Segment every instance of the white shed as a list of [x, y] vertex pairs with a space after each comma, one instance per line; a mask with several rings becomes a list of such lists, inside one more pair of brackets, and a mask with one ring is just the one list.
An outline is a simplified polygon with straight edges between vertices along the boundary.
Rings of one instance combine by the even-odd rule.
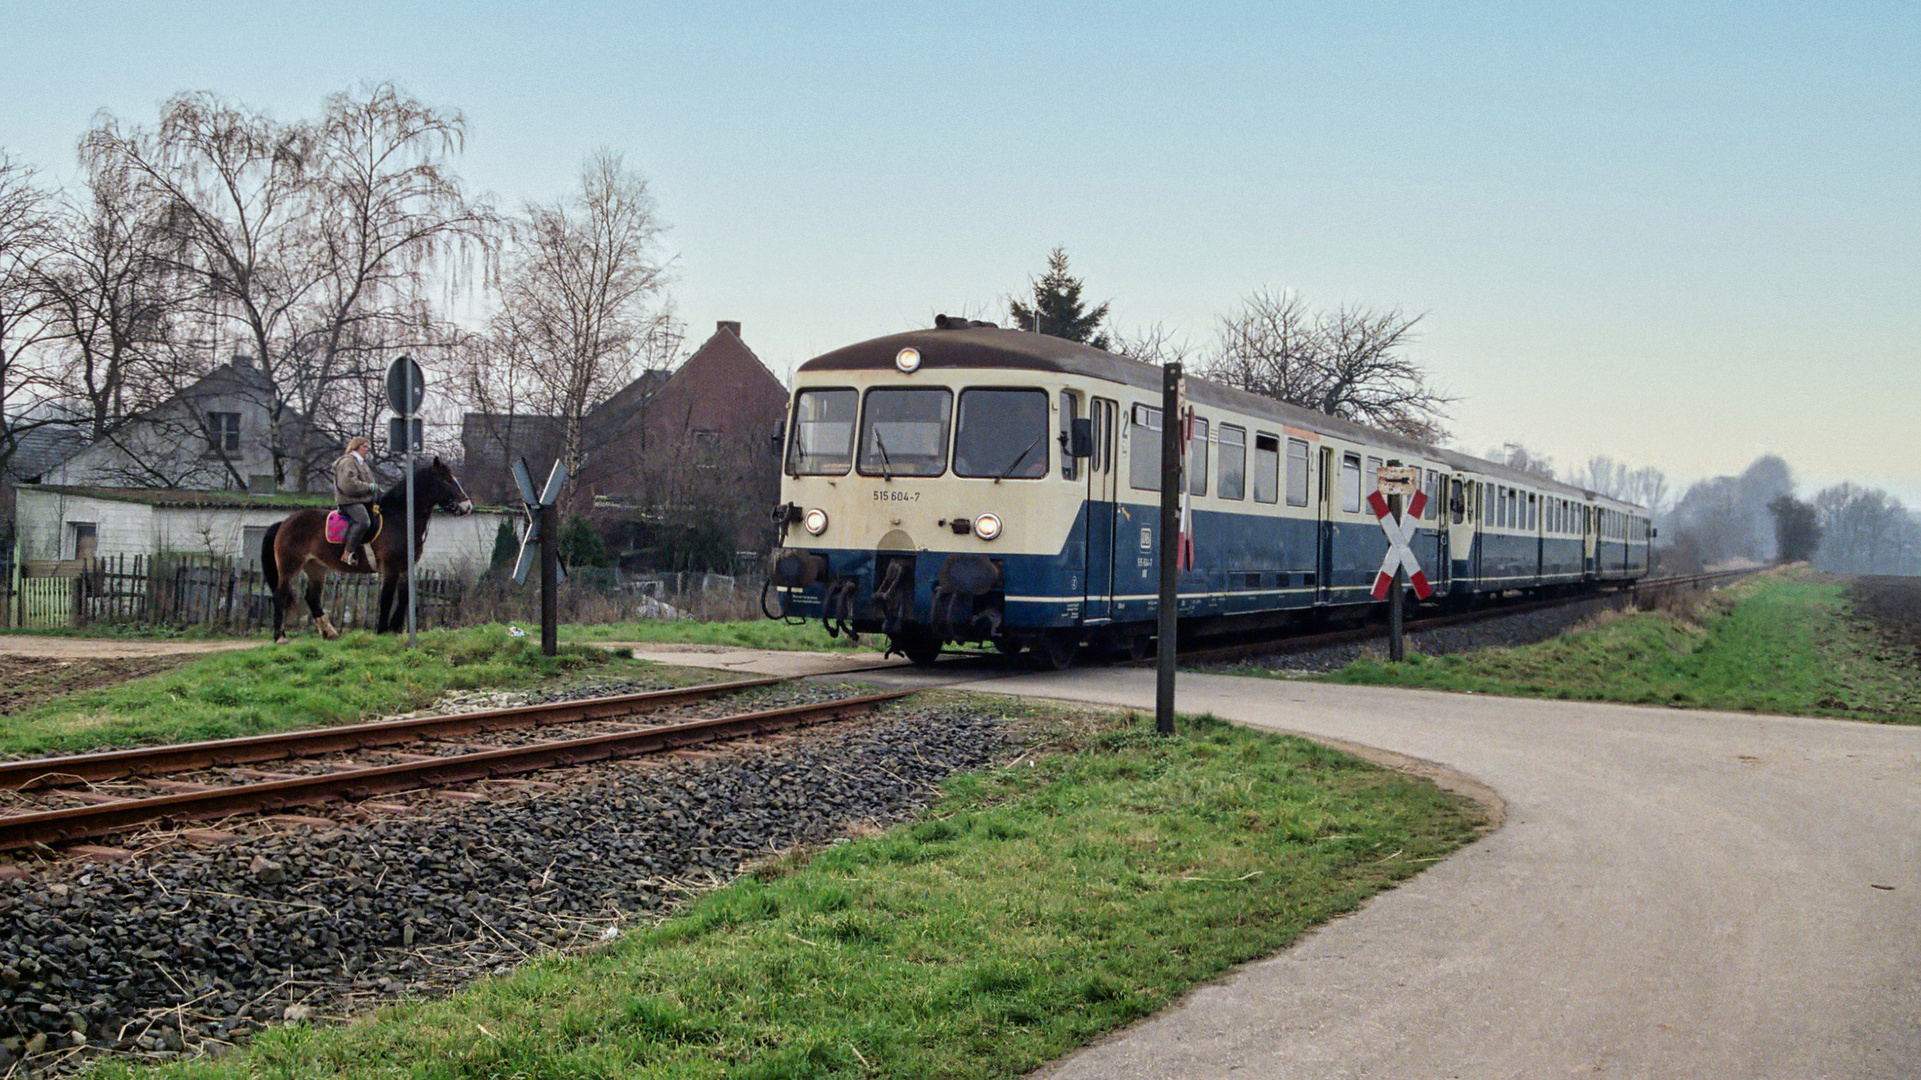
[[[255, 565], [266, 528], [300, 508], [331, 505], [308, 496], [254, 496], [237, 492], [21, 485], [16, 491], [15, 521], [21, 559], [66, 560], [101, 556], [176, 553], [235, 558]], [[421, 568], [447, 574], [476, 575], [487, 566], [500, 522], [521, 517], [499, 509], [479, 509], [464, 518], [437, 512], [432, 518], [421, 557]]]

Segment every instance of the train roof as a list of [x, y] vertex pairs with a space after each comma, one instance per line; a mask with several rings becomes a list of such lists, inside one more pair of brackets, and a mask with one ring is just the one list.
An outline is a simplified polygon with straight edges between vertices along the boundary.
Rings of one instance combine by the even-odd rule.
[[[898, 351], [911, 346], [921, 353], [920, 369], [1040, 370], [1100, 379], [1160, 394], [1161, 368], [1059, 337], [980, 324], [966, 326], [913, 330], [848, 345], [806, 361], [797, 370], [802, 373], [893, 369]], [[1280, 401], [1190, 374], [1187, 378], [1188, 397], [1192, 401], [1359, 442], [1367, 442], [1442, 461], [1456, 468], [1626, 509], [1644, 511], [1643, 507], [1555, 480]]]

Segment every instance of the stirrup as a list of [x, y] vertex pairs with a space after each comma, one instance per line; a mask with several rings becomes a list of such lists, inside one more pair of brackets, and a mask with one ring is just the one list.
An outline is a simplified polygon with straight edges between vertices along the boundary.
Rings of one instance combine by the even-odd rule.
[[351, 567], [358, 565], [358, 552], [352, 549], [343, 550], [342, 561], [343, 565]]

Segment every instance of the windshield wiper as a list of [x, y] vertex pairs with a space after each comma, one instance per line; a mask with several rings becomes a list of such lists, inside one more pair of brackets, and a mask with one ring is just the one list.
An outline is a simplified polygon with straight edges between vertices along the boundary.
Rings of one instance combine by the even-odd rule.
[[1032, 451], [1046, 437], [1046, 431], [1042, 430], [1009, 465], [1000, 475], [995, 478], [996, 483], [1007, 478], [1023, 463], [1025, 459]]
[[892, 479], [890, 459], [884, 445], [884, 440], [880, 426], [877, 424], [874, 428], [875, 444], [881, 458], [884, 479], [890, 483]]

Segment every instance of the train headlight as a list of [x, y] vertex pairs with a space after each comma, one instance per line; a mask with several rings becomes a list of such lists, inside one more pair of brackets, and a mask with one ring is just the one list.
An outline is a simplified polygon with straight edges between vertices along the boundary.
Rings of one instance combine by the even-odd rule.
[[895, 362], [897, 367], [902, 373], [910, 374], [917, 370], [921, 363], [921, 355], [917, 349], [912, 347], [905, 347], [898, 351]]
[[818, 508], [808, 509], [804, 517], [803, 523], [806, 530], [810, 535], [818, 536], [824, 533], [828, 525], [828, 516], [824, 510]]
[[995, 514], [982, 514], [974, 521], [974, 531], [979, 538], [990, 541], [996, 539], [1002, 532], [1002, 520]]

